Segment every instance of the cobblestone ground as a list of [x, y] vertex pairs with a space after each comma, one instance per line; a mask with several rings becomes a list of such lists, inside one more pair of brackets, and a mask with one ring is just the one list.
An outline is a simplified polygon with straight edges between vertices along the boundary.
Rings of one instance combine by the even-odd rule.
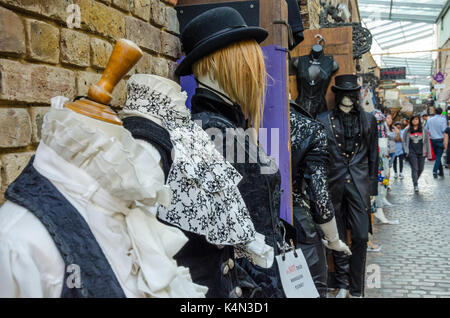
[[423, 175], [419, 180], [419, 194], [414, 193], [409, 165], [405, 164], [404, 171], [405, 178], [402, 180], [391, 178], [391, 191], [387, 197], [392, 206], [384, 209], [386, 217], [390, 220], [399, 220], [400, 225], [383, 225], [375, 223], [373, 242], [383, 245], [380, 252], [368, 252], [367, 265], [374, 264], [378, 265], [381, 273], [381, 288], [366, 288], [366, 297], [374, 298], [379, 297], [395, 298], [400, 297], [433, 298], [450, 298], [450, 169], [444, 169], [445, 178], [434, 179], [432, 175], [432, 163], [427, 161]]

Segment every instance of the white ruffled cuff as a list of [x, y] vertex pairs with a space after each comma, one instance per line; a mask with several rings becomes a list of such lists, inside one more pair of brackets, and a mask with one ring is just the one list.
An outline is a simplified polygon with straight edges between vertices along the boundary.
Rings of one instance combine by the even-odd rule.
[[244, 245], [239, 245], [235, 247], [235, 258], [245, 258], [254, 264], [264, 268], [269, 268], [273, 265], [274, 257], [274, 249], [270, 246], [265, 243], [265, 236], [261, 234], [256, 232], [254, 240]]

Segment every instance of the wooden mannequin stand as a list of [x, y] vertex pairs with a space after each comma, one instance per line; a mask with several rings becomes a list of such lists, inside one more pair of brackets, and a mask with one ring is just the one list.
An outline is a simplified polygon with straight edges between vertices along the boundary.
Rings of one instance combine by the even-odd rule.
[[116, 43], [105, 70], [99, 82], [90, 86], [88, 93], [88, 99], [81, 99], [65, 104], [66, 107], [80, 114], [116, 125], [122, 125], [122, 121], [114, 111], [107, 105], [112, 99], [112, 92], [117, 84], [130, 70], [139, 60], [143, 54], [139, 47], [134, 43], [125, 39], [120, 39]]

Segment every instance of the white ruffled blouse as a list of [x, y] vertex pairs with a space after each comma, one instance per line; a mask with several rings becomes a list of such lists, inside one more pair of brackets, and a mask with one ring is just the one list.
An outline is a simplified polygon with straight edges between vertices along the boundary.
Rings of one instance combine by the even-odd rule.
[[[136, 203], [148, 205], [170, 204], [171, 192], [164, 184], [164, 175], [159, 163], [160, 157], [156, 149], [145, 143], [137, 143], [126, 130], [122, 129], [121, 141], [109, 137], [100, 130], [95, 131], [84, 123], [80, 115], [67, 109], [53, 107], [44, 120], [41, 142], [37, 150], [33, 165], [37, 171], [49, 180], [77, 210], [87, 223], [104, 253], [124, 292], [127, 297], [204, 297], [208, 289], [193, 283], [187, 268], [177, 266], [173, 257], [188, 240], [179, 229], [161, 224], [153, 214], [136, 207]], [[47, 229], [31, 212], [20, 206], [8, 201], [0, 209], [0, 297], [60, 297], [64, 282], [65, 264]], [[148, 169], [149, 163], [155, 169]]]

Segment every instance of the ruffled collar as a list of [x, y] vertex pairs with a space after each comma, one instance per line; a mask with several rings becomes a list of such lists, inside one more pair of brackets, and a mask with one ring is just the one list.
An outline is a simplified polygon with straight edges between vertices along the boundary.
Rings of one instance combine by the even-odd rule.
[[[256, 232], [252, 221], [243, 199], [237, 187], [242, 177], [234, 168], [216, 149], [208, 134], [199, 126], [190, 120], [190, 115], [185, 106], [186, 95], [182, 93], [177, 86], [155, 76], [149, 75], [140, 76], [134, 75], [128, 81], [128, 95], [122, 114], [124, 116], [138, 116], [150, 119], [155, 116], [159, 116], [163, 126], [169, 133], [173, 148], [173, 162], [168, 176], [167, 183], [173, 191], [173, 197], [170, 207], [159, 206], [157, 214], [160, 219], [187, 231], [204, 236], [209, 243], [220, 245], [238, 245], [249, 254], [256, 255], [251, 259], [264, 267], [271, 266], [273, 259], [273, 249], [264, 243], [264, 236]], [[133, 125], [127, 125], [127, 129], [133, 131]]]
[[173, 130], [181, 126], [189, 125], [191, 118], [190, 111], [186, 108], [185, 103], [187, 96], [186, 92], [181, 92], [181, 87], [172, 80], [169, 86], [168, 80], [155, 75], [150, 75], [138, 74], [131, 77], [127, 83], [127, 99], [125, 105], [121, 114], [125, 116], [130, 116], [134, 115], [146, 117], [152, 121], [155, 117], [162, 123], [163, 127], [169, 130]]
[[[130, 133], [125, 129], [119, 129], [121, 141], [108, 135], [100, 129], [93, 128], [86, 123], [81, 115], [55, 104], [58, 101], [52, 100], [52, 109], [45, 115], [42, 130], [42, 142], [52, 149], [66, 161], [82, 169], [89, 175], [98, 182], [100, 186], [113, 196], [127, 202], [136, 201], [151, 205], [158, 203], [169, 206], [171, 199], [171, 189], [164, 184], [164, 174], [159, 165], [159, 158], [155, 158], [133, 139]], [[149, 170], [149, 166], [155, 168]]]

